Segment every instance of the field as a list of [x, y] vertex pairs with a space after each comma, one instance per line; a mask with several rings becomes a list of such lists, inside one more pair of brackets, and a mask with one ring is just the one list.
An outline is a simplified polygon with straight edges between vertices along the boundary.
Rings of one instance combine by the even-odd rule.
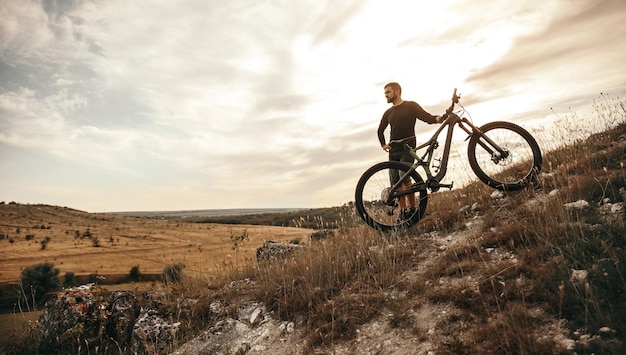
[[[128, 274], [135, 265], [142, 275], [160, 275], [166, 266], [180, 262], [185, 265], [185, 274], [209, 279], [225, 271], [232, 271], [250, 263], [256, 262], [255, 253], [265, 240], [283, 241], [304, 240], [312, 233], [310, 229], [253, 225], [224, 225], [209, 223], [188, 223], [177, 220], [164, 220], [89, 213], [64, 207], [41, 205], [26, 205], [11, 203], [0, 205], [0, 258], [2, 265], [0, 272], [0, 285], [16, 283], [25, 267], [44, 262], [52, 262], [60, 271], [61, 279], [67, 273], [73, 273], [77, 277], [92, 275], [105, 284], [107, 278], [119, 278]], [[234, 241], [239, 237], [247, 237], [237, 245], [234, 251]]]
[[[0, 314], [0, 328], [0, 343], [4, 342], [12, 331], [17, 330], [20, 335], [23, 322], [37, 320], [39, 311], [29, 312], [16, 306], [16, 297], [20, 289], [18, 283], [22, 270], [32, 265], [50, 261], [59, 271], [59, 276], [63, 281], [67, 273], [74, 273], [74, 283], [86, 283], [92, 281], [104, 285], [105, 289], [114, 290], [149, 287], [150, 283], [119, 283], [127, 280], [132, 268], [138, 265], [141, 280], [160, 280], [165, 267], [172, 264], [184, 263], [184, 274], [208, 281], [221, 275], [256, 264], [255, 250], [266, 240], [283, 241], [306, 240], [313, 230], [304, 228], [254, 225], [229, 225], [210, 223], [196, 223], [170, 219], [160, 219], [89, 213], [65, 207], [42, 205], [28, 205], [12, 203], [0, 204]], [[236, 238], [243, 239], [234, 250]]]

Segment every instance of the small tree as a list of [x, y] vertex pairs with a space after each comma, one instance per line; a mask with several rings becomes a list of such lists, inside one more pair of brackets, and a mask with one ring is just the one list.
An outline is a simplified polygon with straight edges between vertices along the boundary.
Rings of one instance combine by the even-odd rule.
[[140, 272], [139, 265], [136, 265], [132, 267], [129, 273], [129, 278], [134, 281], [138, 281], [140, 277]]
[[58, 276], [59, 272], [59, 268], [54, 268], [54, 263], [49, 262], [42, 263], [30, 266], [24, 269], [21, 274], [20, 281], [22, 288], [22, 294], [27, 300], [31, 298], [36, 301], [42, 300], [46, 293], [59, 289], [61, 284]]

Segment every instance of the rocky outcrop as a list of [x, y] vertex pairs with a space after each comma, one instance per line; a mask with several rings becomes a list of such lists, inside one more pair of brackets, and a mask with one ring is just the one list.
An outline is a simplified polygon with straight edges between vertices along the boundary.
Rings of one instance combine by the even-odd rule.
[[119, 349], [127, 349], [131, 343], [131, 338], [139, 311], [137, 299], [129, 291], [114, 291], [107, 302], [95, 296], [92, 289], [93, 283], [63, 291], [45, 304], [39, 319], [42, 332], [42, 339], [39, 350], [43, 353], [64, 353], [73, 352], [77, 346], [83, 349], [93, 349], [102, 345], [104, 340], [113, 340]]
[[171, 346], [175, 338], [177, 332], [180, 326], [180, 322], [173, 323], [169, 323], [166, 319], [162, 318], [156, 310], [142, 308], [139, 316], [132, 329], [131, 345], [130, 348], [132, 354], [161, 354], [166, 352]]
[[114, 291], [111, 296], [106, 309], [109, 315], [106, 328], [106, 332], [108, 336], [119, 344], [128, 344], [130, 343], [132, 331], [137, 318], [139, 309], [137, 300], [130, 292], [124, 291]]
[[43, 353], [61, 353], [67, 349], [71, 349], [78, 342], [89, 342], [96, 338], [101, 329], [103, 320], [99, 313], [101, 309], [100, 302], [96, 299], [91, 291], [91, 285], [87, 285], [67, 290], [60, 293], [54, 298], [48, 301], [45, 305], [41, 313], [39, 321], [42, 329], [42, 339], [40, 348]]
[[[167, 295], [156, 292], [142, 294], [141, 306], [133, 294], [127, 291], [114, 291], [107, 301], [102, 300], [90, 285], [61, 291], [53, 300], [46, 303], [41, 314], [40, 321], [42, 332], [41, 353], [50, 354], [81, 353], [97, 353], [99, 349], [114, 348], [116, 352], [136, 354], [168, 354], [174, 349], [174, 354], [211, 354], [264, 353], [268, 351], [282, 353], [290, 352], [294, 345], [285, 342], [293, 332], [295, 327], [293, 322], [280, 322], [272, 318], [271, 314], [262, 302], [249, 301], [237, 306], [235, 312], [228, 312], [225, 305], [220, 301], [213, 301], [208, 308], [212, 321], [204, 332], [178, 349], [175, 348], [178, 335], [181, 326], [180, 322], [172, 322], [159, 310], [164, 309]], [[178, 312], [192, 312], [197, 300], [184, 298], [174, 302]], [[248, 287], [252, 281], [246, 279], [238, 281], [234, 281], [224, 287], [230, 290]]]
[[289, 353], [293, 352], [293, 346], [286, 343], [287, 338], [294, 332], [294, 322], [279, 322], [273, 319], [261, 302], [252, 301], [244, 304], [238, 308], [236, 318], [228, 318], [221, 320], [197, 337], [172, 353], [177, 355], [190, 354], [242, 354]]
[[270, 241], [265, 241], [262, 247], [259, 247], [256, 252], [257, 260], [259, 264], [270, 262], [274, 260], [283, 258], [293, 253], [294, 251], [301, 250], [305, 246], [298, 244], [286, 243]]

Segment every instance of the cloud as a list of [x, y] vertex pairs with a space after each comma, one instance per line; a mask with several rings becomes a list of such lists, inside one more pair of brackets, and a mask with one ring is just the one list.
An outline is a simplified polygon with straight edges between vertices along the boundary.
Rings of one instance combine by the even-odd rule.
[[[575, 90], [579, 98], [609, 90], [622, 90], [626, 81], [621, 68], [612, 64], [626, 59], [626, 47], [621, 39], [626, 31], [626, 23], [622, 20], [626, 14], [626, 6], [622, 1], [608, 0], [592, 3], [579, 1], [562, 3], [555, 11], [555, 16], [538, 32], [517, 38], [512, 47], [503, 57], [489, 66], [477, 71], [467, 79], [469, 83], [474, 83], [483, 92], [482, 99], [489, 100], [499, 96], [515, 93], [521, 89], [539, 91], [539, 95], [554, 96], [563, 96], [565, 101], [573, 101], [571, 96]], [[546, 83], [546, 77], [551, 77], [550, 82]]]
[[[375, 129], [386, 106], [381, 87], [388, 81], [401, 81], [407, 99], [416, 100], [429, 111], [440, 114], [448, 105], [451, 89], [458, 86], [477, 122], [496, 118], [520, 121], [549, 112], [548, 107], [568, 103], [583, 105], [590, 92], [623, 88], [624, 44], [624, 2], [546, 1], [540, 6], [526, 2], [506, 3], [468, 0], [431, 2], [333, 0], [252, 2], [236, 0], [225, 2], [191, 0], [145, 3], [122, 1], [37, 1], [2, 2], [0, 12], [0, 166], [10, 173], [3, 177], [2, 193], [15, 193], [15, 200], [34, 195], [29, 201], [40, 202], [33, 190], [64, 204], [75, 204], [66, 192], [73, 187], [82, 194], [96, 196], [107, 209], [166, 209], [176, 200], [176, 208], [320, 206], [351, 199], [355, 182], [366, 167], [387, 157], [378, 146]], [[24, 175], [26, 162], [48, 168], [47, 178]], [[418, 133], [426, 140], [435, 127], [417, 126]]]

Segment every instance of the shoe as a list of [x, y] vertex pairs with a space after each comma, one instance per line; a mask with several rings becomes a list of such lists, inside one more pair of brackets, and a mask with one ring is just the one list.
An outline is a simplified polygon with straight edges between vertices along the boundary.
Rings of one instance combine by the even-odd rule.
[[410, 220], [415, 214], [416, 212], [416, 208], [411, 208], [407, 209], [402, 209], [398, 217], [398, 223], [405, 223], [405, 222]]

